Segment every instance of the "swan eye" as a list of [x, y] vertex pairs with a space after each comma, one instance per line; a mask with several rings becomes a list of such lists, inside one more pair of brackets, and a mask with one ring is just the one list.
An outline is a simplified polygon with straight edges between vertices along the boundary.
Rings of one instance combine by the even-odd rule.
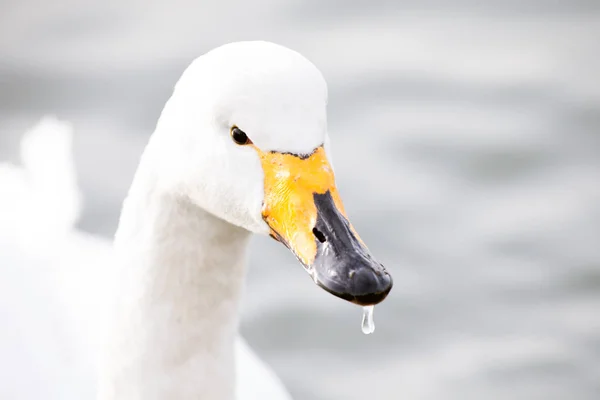
[[252, 142], [248, 137], [245, 132], [242, 131], [242, 130], [235, 126], [233, 126], [230, 131], [231, 136], [234, 142], [239, 145], [244, 145], [251, 144]]

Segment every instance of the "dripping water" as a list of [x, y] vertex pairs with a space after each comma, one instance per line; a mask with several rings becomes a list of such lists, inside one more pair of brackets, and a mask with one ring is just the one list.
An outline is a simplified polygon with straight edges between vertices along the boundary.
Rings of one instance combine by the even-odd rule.
[[362, 327], [362, 332], [365, 334], [370, 334], [374, 332], [375, 328], [373, 317], [374, 306], [365, 306], [364, 308], [363, 306]]

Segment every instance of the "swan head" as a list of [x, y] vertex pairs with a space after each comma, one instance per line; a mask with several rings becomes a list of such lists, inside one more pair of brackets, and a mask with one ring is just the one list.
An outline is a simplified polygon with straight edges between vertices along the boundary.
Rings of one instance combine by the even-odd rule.
[[151, 142], [154, 146], [160, 184], [169, 190], [185, 196], [194, 204], [221, 219], [255, 233], [268, 234], [289, 248], [303, 265], [317, 284], [334, 295], [361, 305], [371, 305], [382, 301], [392, 288], [392, 278], [382, 265], [375, 260], [348, 220], [335, 184], [334, 173], [330, 163], [326, 108], [327, 102], [327, 85], [319, 70], [300, 54], [284, 47], [266, 42], [240, 42], [222, 46], [198, 58], [186, 69], [164, 109]]

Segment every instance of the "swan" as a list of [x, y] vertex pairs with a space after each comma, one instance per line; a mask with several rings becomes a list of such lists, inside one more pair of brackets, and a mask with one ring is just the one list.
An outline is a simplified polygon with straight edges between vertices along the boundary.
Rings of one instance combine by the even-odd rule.
[[366, 307], [383, 301], [392, 288], [392, 278], [385, 268], [375, 260], [349, 221], [335, 183], [327, 127], [327, 85], [320, 71], [299, 53], [271, 42], [233, 42], [210, 51], [193, 61], [179, 79], [160, 116], [143, 154], [123, 206], [110, 256], [99, 258], [103, 279], [91, 274], [81, 278], [103, 286], [103, 296], [96, 296], [93, 304], [79, 306], [88, 317], [100, 319], [99, 330], [96, 389], [98, 400], [141, 399], [285, 400], [290, 397], [272, 371], [250, 350], [238, 334], [238, 311], [245, 275], [245, 257], [251, 234], [269, 235], [289, 249], [319, 287], [340, 298]]

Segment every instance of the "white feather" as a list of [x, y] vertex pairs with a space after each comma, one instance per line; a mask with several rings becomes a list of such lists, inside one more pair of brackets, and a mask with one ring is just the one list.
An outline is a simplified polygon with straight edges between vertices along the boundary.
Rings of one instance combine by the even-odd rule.
[[79, 214], [80, 202], [71, 150], [71, 125], [47, 117], [22, 139], [22, 167], [0, 166], [0, 220], [2, 321], [10, 328], [0, 332], [1, 370], [9, 379], [0, 380], [0, 398], [91, 399], [95, 390], [101, 400], [140, 399], [284, 400], [290, 398], [275, 375], [238, 336], [238, 310], [245, 273], [245, 255], [250, 232], [268, 233], [261, 215], [264, 175], [256, 152], [250, 147], [236, 146], [229, 137], [230, 125], [241, 126], [261, 150], [306, 153], [328, 141], [326, 122], [327, 87], [318, 69], [299, 54], [271, 43], [249, 42], [223, 46], [195, 60], [181, 78], [144, 153], [121, 214], [114, 250], [103, 240], [76, 231], [73, 227]]
[[[4, 378], [0, 380], [0, 399], [93, 399], [96, 391], [97, 354], [101, 339], [98, 334], [106, 320], [101, 317], [107, 294], [111, 247], [109, 241], [74, 230], [73, 226], [79, 211], [80, 195], [76, 185], [71, 148], [71, 125], [47, 116], [23, 137], [21, 150], [27, 155], [22, 167], [7, 163], [0, 163], [0, 185], [3, 194], [0, 199], [0, 313], [3, 328], [0, 332], [0, 373]], [[236, 338], [237, 399], [286, 399], [290, 396], [272, 370], [258, 358], [241, 337]], [[36, 196], [48, 182], [63, 182], [62, 191], [55, 194], [64, 201], [49, 203]], [[39, 188], [38, 172], [44, 174], [47, 181]], [[15, 237], [15, 230], [28, 233]], [[50, 138], [53, 144], [47, 148]]]

